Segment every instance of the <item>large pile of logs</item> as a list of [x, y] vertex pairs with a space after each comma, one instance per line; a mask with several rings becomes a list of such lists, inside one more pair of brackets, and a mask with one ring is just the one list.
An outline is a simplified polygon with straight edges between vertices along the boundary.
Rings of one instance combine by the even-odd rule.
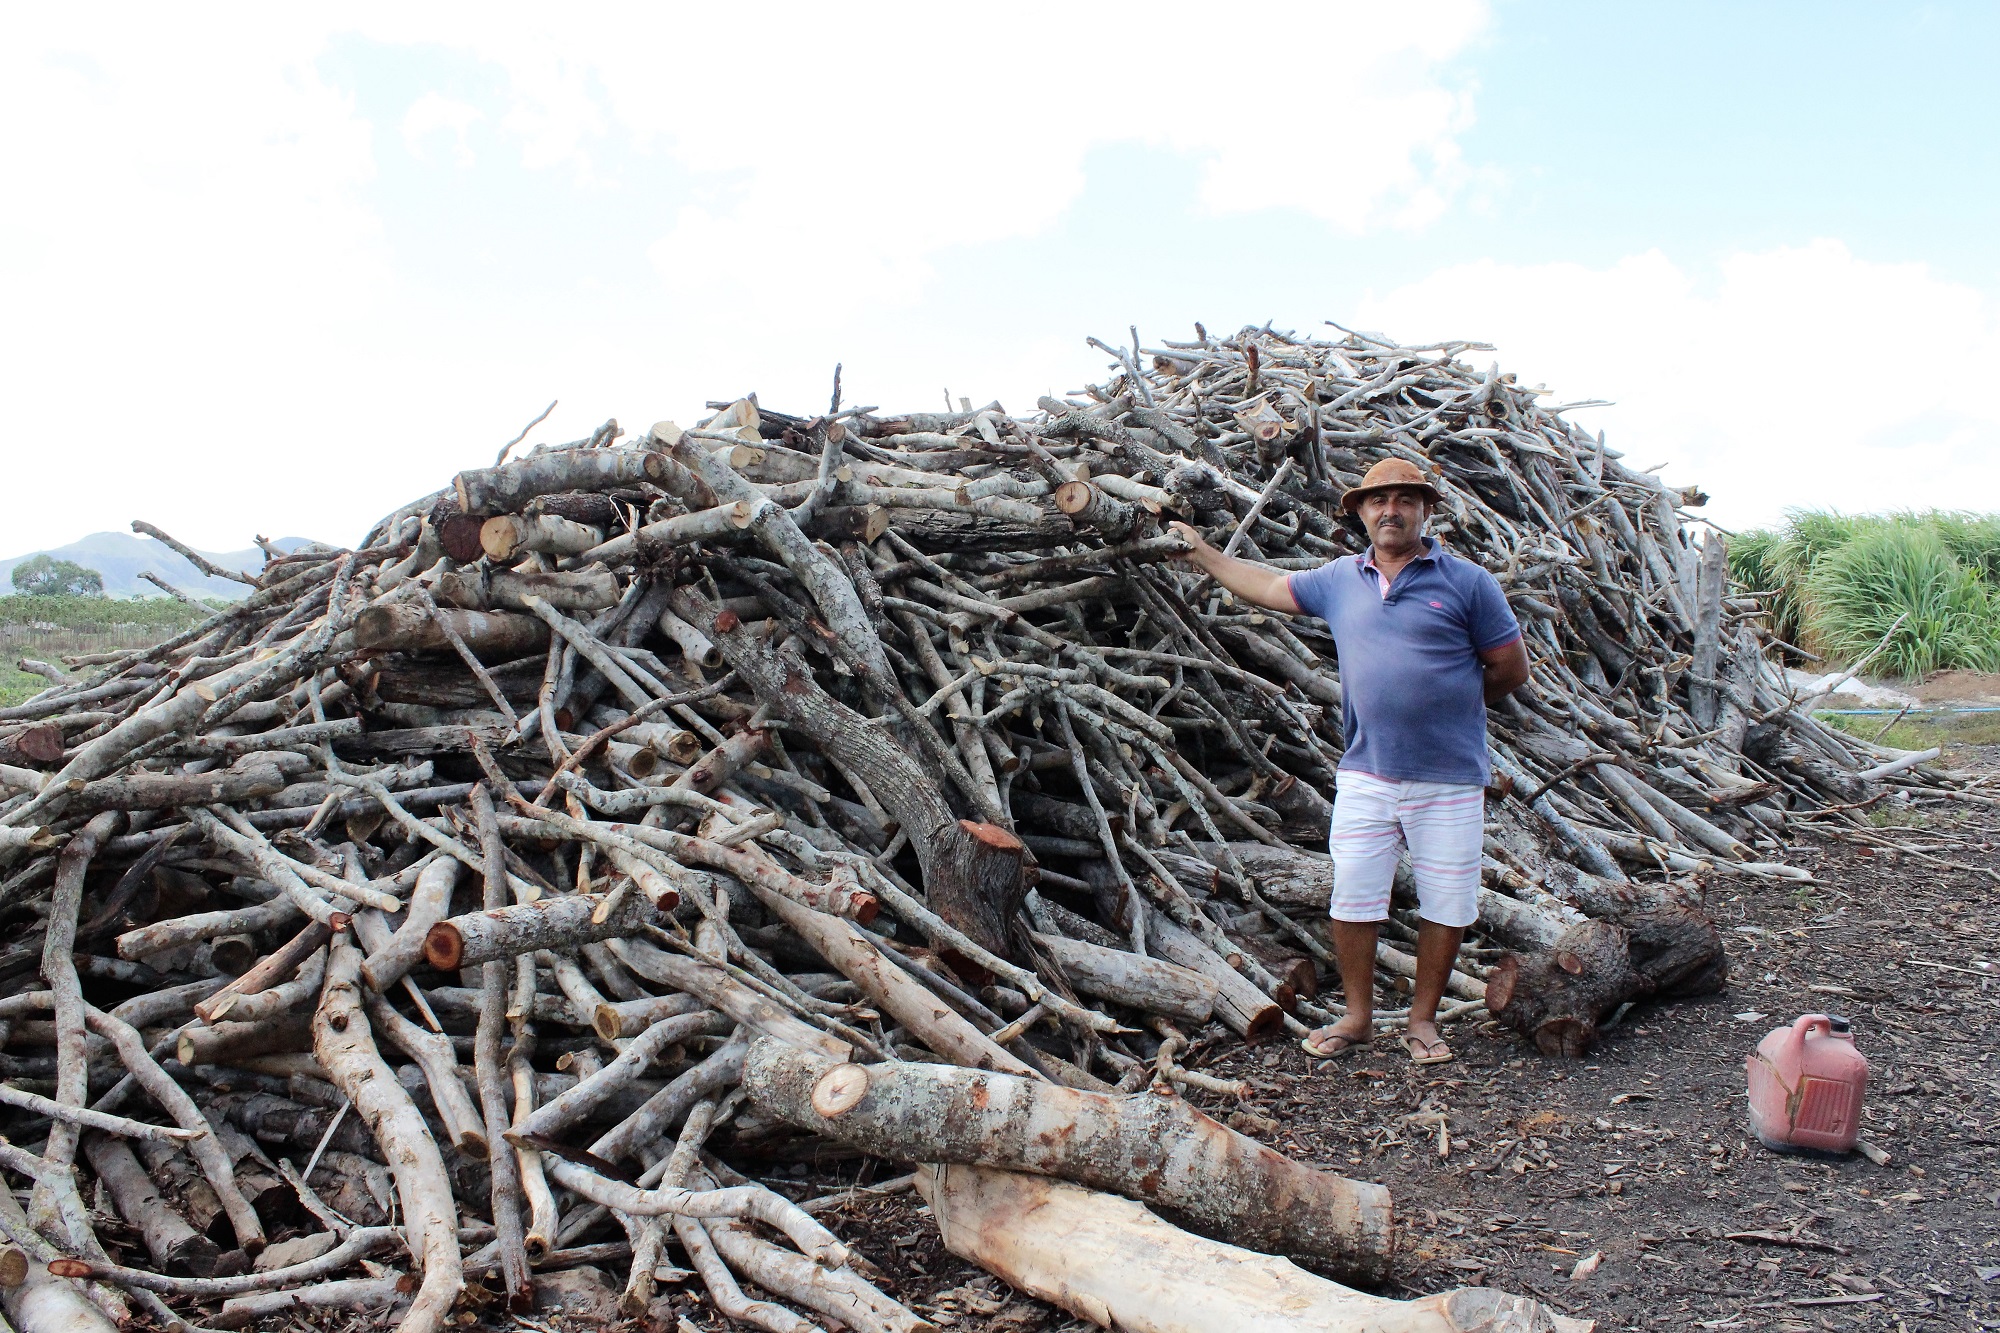
[[[1753, 593], [1727, 588], [1721, 536], [1695, 542], [1674, 493], [1464, 351], [1249, 332], [1119, 350], [1110, 382], [1020, 416], [989, 408], [897, 417], [858, 407], [799, 418], [734, 400], [693, 430], [662, 423], [630, 441], [610, 422], [591, 438], [474, 470], [383, 518], [357, 547], [273, 554], [243, 600], [155, 648], [70, 660], [41, 695], [0, 713], [0, 1097], [14, 1118], [0, 1167], [34, 1184], [25, 1213], [0, 1189], [4, 1308], [29, 1333], [132, 1315], [245, 1327], [288, 1305], [401, 1310], [405, 1328], [435, 1328], [470, 1289], [525, 1302], [535, 1268], [590, 1262], [626, 1271], [626, 1310], [643, 1314], [668, 1281], [698, 1280], [716, 1311], [764, 1329], [921, 1327], [812, 1212], [751, 1178], [760, 1164], [809, 1152], [958, 1166], [926, 1183], [947, 1223], [1040, 1191], [1143, 1247], [1145, 1224], [1010, 1171], [1153, 1202], [1223, 1243], [1200, 1263], [1266, 1250], [1354, 1279], [1385, 1272], [1392, 1238], [1386, 1192], [1298, 1165], [1181, 1101], [1241, 1091], [1178, 1060], [1205, 1023], [1254, 1039], [1331, 1020], [1325, 840], [1342, 739], [1340, 678], [1324, 625], [1238, 606], [1178, 564], [1164, 521], [1184, 517], [1252, 558], [1303, 569], [1361, 547], [1336, 502], [1372, 461], [1393, 453], [1421, 466], [1445, 496], [1433, 530], [1498, 576], [1525, 627], [1534, 676], [1494, 717], [1483, 922], [1453, 976], [1445, 1019], [1490, 1014], [1553, 1053], [1588, 1049], [1604, 1016], [1630, 1000], [1716, 988], [1725, 962], [1700, 883], [1798, 879], [1778, 858], [1788, 821], [1936, 780], [1897, 755], [1821, 729], [1781, 687]], [[1369, 1326], [1471, 1327], [1484, 1296], [1393, 1313], [1332, 1286], [1309, 1295]], [[1031, 1286], [1066, 1281], [985, 1219], [953, 1246]], [[1413, 919], [1402, 901], [1379, 949], [1382, 985], [1407, 989]], [[86, 1198], [126, 1219], [126, 1253], [107, 1250]], [[1507, 1306], [1520, 1328], [1553, 1326], [1530, 1302]]]

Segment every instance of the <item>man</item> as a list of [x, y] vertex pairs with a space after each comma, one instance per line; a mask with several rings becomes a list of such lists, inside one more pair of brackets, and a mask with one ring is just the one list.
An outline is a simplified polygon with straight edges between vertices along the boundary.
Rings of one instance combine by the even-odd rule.
[[1330, 1058], [1371, 1041], [1373, 975], [1378, 927], [1387, 915], [1393, 876], [1404, 846], [1410, 853], [1421, 916], [1415, 984], [1403, 1044], [1417, 1064], [1436, 1064], [1454, 1058], [1434, 1019], [1465, 929], [1476, 920], [1483, 837], [1483, 792], [1490, 779], [1484, 710], [1527, 681], [1528, 664], [1519, 629], [1498, 583], [1484, 568], [1444, 551], [1423, 529], [1440, 495], [1414, 464], [1392, 457], [1376, 465], [1342, 500], [1344, 510], [1361, 518], [1372, 544], [1367, 552], [1294, 574], [1222, 554], [1185, 523], [1171, 525], [1192, 547], [1184, 557], [1242, 600], [1277, 612], [1319, 615], [1332, 629], [1340, 666], [1346, 748], [1340, 765], [1329, 846], [1335, 869], [1329, 916], [1348, 1010], [1343, 1020], [1307, 1035], [1303, 1046], [1315, 1057]]

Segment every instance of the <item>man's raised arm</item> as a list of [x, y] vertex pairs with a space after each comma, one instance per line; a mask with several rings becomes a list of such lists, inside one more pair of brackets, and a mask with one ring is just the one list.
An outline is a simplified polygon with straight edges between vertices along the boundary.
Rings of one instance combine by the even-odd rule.
[[1236, 597], [1266, 609], [1292, 614], [1298, 613], [1300, 609], [1289, 588], [1287, 572], [1225, 554], [1211, 545], [1189, 524], [1175, 521], [1168, 528], [1188, 542], [1190, 547], [1183, 559], [1205, 572]]

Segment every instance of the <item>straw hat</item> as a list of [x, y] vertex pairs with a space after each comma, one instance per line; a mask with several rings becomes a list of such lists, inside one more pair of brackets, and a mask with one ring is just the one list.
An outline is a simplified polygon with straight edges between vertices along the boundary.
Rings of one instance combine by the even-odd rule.
[[1364, 477], [1360, 485], [1348, 490], [1342, 497], [1342, 508], [1349, 513], [1357, 513], [1362, 500], [1371, 493], [1398, 487], [1406, 487], [1421, 492], [1430, 505], [1435, 506], [1442, 500], [1440, 493], [1417, 466], [1400, 457], [1389, 457], [1375, 464]]

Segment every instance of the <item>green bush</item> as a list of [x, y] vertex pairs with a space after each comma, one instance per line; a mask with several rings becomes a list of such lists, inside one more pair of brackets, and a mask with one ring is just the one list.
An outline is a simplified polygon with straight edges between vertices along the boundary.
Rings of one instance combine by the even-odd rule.
[[1881, 515], [1846, 515], [1820, 510], [1793, 510], [1780, 528], [1751, 531], [1730, 540], [1731, 576], [1738, 584], [1768, 593], [1769, 626], [1779, 638], [1825, 656], [1831, 664], [1851, 663], [1873, 648], [1901, 614], [1906, 619], [1870, 669], [1914, 678], [1942, 668], [2000, 669], [2000, 516], [1943, 511], [1910, 511]]
[[1799, 638], [1797, 583], [1779, 563], [1784, 534], [1779, 530], [1759, 529], [1743, 533], [1728, 540], [1727, 551], [1731, 579], [1744, 589], [1766, 593], [1765, 605], [1772, 613], [1770, 629], [1782, 639], [1795, 644]]
[[1813, 563], [1802, 587], [1806, 645], [1837, 661], [1854, 662], [1887, 640], [1872, 666], [1880, 672], [1914, 679], [1940, 669], [2000, 670], [2000, 590], [1984, 576], [1984, 566], [1962, 564], [1936, 523], [1915, 517], [1879, 523], [1824, 551]]
[[1937, 531], [1954, 556], [1967, 567], [1978, 570], [1989, 583], [2000, 588], [2000, 515], [1975, 515], [1959, 513], [1934, 513], [1924, 517]]
[[133, 626], [172, 632], [196, 624], [232, 604], [215, 598], [194, 606], [166, 597], [121, 599], [98, 596], [16, 594], [0, 597], [0, 626], [46, 624], [84, 632], [102, 632], [110, 626]]

